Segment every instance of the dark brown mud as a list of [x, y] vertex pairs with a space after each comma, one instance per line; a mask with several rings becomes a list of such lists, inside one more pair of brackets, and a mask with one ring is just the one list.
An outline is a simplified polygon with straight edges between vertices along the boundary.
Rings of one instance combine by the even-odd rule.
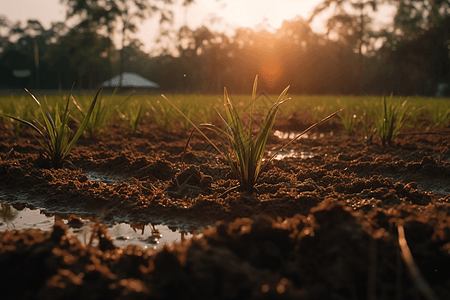
[[[10, 299], [77, 299], [84, 297], [95, 299], [171, 299], [177, 298], [202, 299], [270, 299], [277, 298], [320, 299], [425, 299], [410, 276], [398, 246], [398, 227], [404, 227], [408, 244], [415, 262], [438, 299], [446, 299], [450, 293], [450, 172], [449, 129], [421, 132], [404, 132], [389, 146], [381, 147], [376, 139], [372, 145], [363, 145], [358, 137], [345, 137], [338, 123], [330, 123], [320, 131], [333, 131], [333, 136], [297, 140], [287, 150], [293, 155], [270, 163], [262, 175], [251, 196], [232, 188], [239, 183], [224, 162], [201, 137], [194, 137], [182, 164], [180, 160], [189, 133], [181, 130], [162, 131], [149, 125], [142, 125], [134, 135], [116, 125], [100, 136], [80, 139], [70, 157], [75, 169], [70, 166], [57, 170], [51, 168], [31, 135], [26, 132], [19, 139], [9, 136], [3, 129], [0, 142], [0, 201], [11, 203], [27, 203], [50, 211], [91, 213], [99, 215], [102, 222], [118, 222], [180, 224], [196, 229], [211, 224], [217, 225], [203, 232], [203, 236], [151, 253], [134, 246], [117, 249], [100, 227], [92, 239], [100, 242], [87, 246], [67, 234], [64, 224], [56, 224], [52, 232], [10, 231], [0, 233], [1, 290], [6, 290]], [[277, 130], [301, 131], [303, 125], [293, 117], [277, 124]], [[288, 141], [272, 136], [267, 150], [275, 150]], [[93, 173], [107, 175], [118, 180], [105, 182], [94, 180]], [[308, 152], [308, 158], [295, 157], [295, 153]], [[11, 289], [15, 282], [21, 282], [23, 289]]]

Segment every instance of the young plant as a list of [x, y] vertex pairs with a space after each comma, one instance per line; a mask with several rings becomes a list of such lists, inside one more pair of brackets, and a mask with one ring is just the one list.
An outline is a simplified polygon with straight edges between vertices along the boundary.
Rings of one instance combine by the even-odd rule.
[[180, 101], [178, 101], [179, 106], [178, 106], [183, 113], [183, 114], [187, 116], [187, 119], [186, 118], [182, 118], [180, 121], [180, 122], [185, 130], [189, 129], [191, 126], [190, 122], [188, 120], [193, 120], [193, 117], [195, 117], [195, 107], [193, 107], [191, 103], [187, 101], [184, 101], [180, 103]]
[[171, 125], [174, 117], [174, 112], [170, 109], [166, 107], [163, 106], [160, 101], [157, 101], [158, 107], [159, 108], [155, 108], [147, 99], [147, 101], [153, 113], [155, 120], [160, 128], [164, 129], [168, 129]]
[[[383, 105], [381, 111], [375, 120], [377, 133], [381, 139], [382, 146], [385, 146], [386, 144], [390, 145], [401, 129], [404, 125], [406, 121], [407, 117], [408, 106], [406, 105], [407, 101], [406, 100], [400, 105], [392, 103], [388, 106], [387, 104], [385, 95], [383, 98]], [[391, 95], [391, 99], [393, 98]]]
[[[224, 91], [224, 97], [226, 113], [226, 119], [218, 112], [219, 116], [224, 124], [225, 130], [222, 129], [212, 124], [203, 124], [203, 126], [216, 132], [221, 136], [225, 137], [226, 141], [220, 140], [222, 151], [226, 160], [230, 166], [233, 172], [239, 179], [241, 188], [250, 195], [253, 191], [253, 188], [261, 173], [265, 151], [265, 147], [275, 120], [280, 105], [287, 101], [286, 95], [289, 87], [287, 87], [280, 95], [275, 103], [265, 117], [256, 135], [253, 135], [252, 126], [253, 114], [254, 110], [251, 111], [250, 119], [247, 128], [245, 128], [237, 110], [233, 105], [228, 96], [227, 90]], [[256, 97], [257, 77], [253, 86], [252, 100], [254, 101]], [[227, 141], [230, 148], [225, 145]]]
[[352, 136], [355, 134], [355, 128], [357, 121], [357, 115], [350, 112], [348, 111], [350, 110], [346, 110], [345, 113], [338, 115], [338, 116], [341, 120], [341, 122], [347, 135]]
[[[187, 144], [188, 144], [194, 130], [198, 130], [207, 140], [225, 159], [238, 179], [240, 183], [239, 187], [246, 193], [251, 194], [262, 170], [267, 166], [282, 149], [308, 131], [327, 119], [335, 115], [337, 112], [331, 115], [325, 119], [315, 124], [300, 134], [275, 153], [267, 160], [263, 160], [265, 152], [265, 147], [275, 120], [279, 107], [290, 98], [285, 98], [289, 85], [279, 96], [277, 100], [269, 110], [256, 134], [252, 132], [253, 109], [251, 113], [248, 125], [246, 129], [238, 112], [230, 100], [225, 87], [224, 96], [226, 115], [226, 119], [217, 111], [226, 129], [222, 129], [212, 124], [201, 124], [200, 126], [211, 130], [218, 133], [219, 139], [220, 147], [215, 144], [191, 121], [169, 100], [163, 94], [162, 96], [182, 115], [195, 127], [188, 139]], [[256, 97], [257, 81], [257, 76], [254, 82], [252, 95], [253, 105]]]
[[137, 107], [129, 105], [126, 107], [126, 111], [124, 114], [118, 107], [117, 111], [119, 115], [119, 116], [123, 121], [127, 122], [133, 134], [135, 132], [139, 123], [141, 119], [142, 105], [143, 104], [139, 103], [138, 102]]
[[[10, 117], [6, 115], [2, 114], [1, 110], [0, 112], [0, 116], [5, 122], [5, 128], [9, 131], [10, 135], [16, 138], [18, 138], [22, 133], [25, 129], [26, 127], [23, 123], [17, 122], [16, 122]], [[19, 118], [19, 115], [16, 115], [16, 118]]]
[[448, 124], [448, 123], [450, 119], [450, 109], [448, 106], [448, 104], [437, 100], [433, 101], [433, 103], [430, 99], [427, 106], [427, 110], [430, 114], [433, 121], [433, 123], [432, 127], [435, 128], [439, 128], [443, 127]]
[[[85, 131], [88, 136], [94, 136], [100, 134], [104, 130], [108, 123], [113, 117], [113, 111], [110, 104], [115, 96], [116, 91], [115, 89], [110, 100], [108, 104], [104, 103], [107, 101], [100, 96], [98, 103], [92, 112], [89, 118]], [[86, 116], [89, 108], [84, 105], [80, 105], [72, 95], [71, 99], [73, 103], [80, 113], [83, 120]], [[131, 96], [124, 101], [125, 103]], [[74, 120], [79, 123], [77, 119]]]
[[25, 119], [28, 115], [33, 113], [27, 105], [20, 99], [11, 98], [4, 104], [5, 110], [0, 109], [0, 116], [5, 122], [5, 127], [9, 132], [11, 136], [18, 138], [27, 127], [26, 125], [20, 122], [15, 122], [17, 121], [7, 116], [13, 116], [17, 118]]
[[372, 144], [373, 137], [375, 132], [376, 132], [376, 128], [374, 124], [373, 118], [374, 117], [369, 115], [365, 112], [363, 112], [359, 118], [358, 126], [360, 126], [363, 135], [362, 140], [362, 144], [364, 145], [368, 145]]
[[[106, 123], [110, 114], [109, 107], [104, 104], [104, 99], [99, 99], [98, 104], [91, 114], [85, 130], [88, 136], [94, 136], [100, 134], [106, 126]], [[74, 104], [81, 113], [83, 119], [86, 118], [87, 110], [82, 108], [76, 101], [75, 98], [71, 97]]]
[[62, 167], [64, 162], [68, 162], [66, 158], [69, 154], [72, 148], [87, 126], [91, 115], [97, 101], [99, 93], [101, 89], [99, 89], [96, 94], [83, 120], [75, 134], [70, 140], [71, 131], [68, 125], [70, 117], [69, 105], [71, 97], [68, 97], [64, 110], [60, 109], [57, 102], [55, 107], [53, 118], [50, 112], [46, 101], [42, 103], [32, 94], [27, 90], [26, 90], [39, 106], [40, 108], [40, 113], [43, 120], [43, 124], [38, 123], [39, 127], [28, 121], [10, 116], [9, 117], [25, 124], [36, 131], [43, 140], [42, 143], [35, 134], [34, 136], [44, 150], [44, 151], [51, 161], [51, 165], [56, 169]]

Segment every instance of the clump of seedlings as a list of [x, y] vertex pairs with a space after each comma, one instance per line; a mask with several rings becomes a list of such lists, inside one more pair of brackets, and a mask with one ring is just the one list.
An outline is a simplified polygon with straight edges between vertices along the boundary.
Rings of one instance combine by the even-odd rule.
[[428, 113], [430, 114], [434, 124], [433, 124], [432, 128], [435, 129], [442, 128], [446, 126], [448, 126], [450, 119], [450, 107], [448, 107], [448, 100], [446, 99], [435, 99], [435, 102], [430, 102], [432, 101], [427, 102], [426, 107]]
[[151, 102], [148, 99], [147, 102], [151, 109], [155, 120], [159, 127], [165, 130], [166, 130], [172, 125], [172, 121], [174, 117], [174, 114], [172, 110], [163, 106], [161, 102], [159, 101], [155, 102], [159, 105], [157, 107], [153, 106]]
[[[61, 167], [65, 163], [70, 163], [67, 158], [72, 148], [87, 126], [96, 103], [101, 89], [98, 90], [75, 135], [71, 139], [71, 128], [68, 126], [70, 118], [69, 102], [71, 97], [67, 97], [67, 102], [63, 110], [60, 108], [57, 102], [54, 111], [54, 116], [51, 115], [47, 101], [41, 102], [31, 93], [25, 89], [39, 106], [42, 119], [42, 123], [35, 119], [37, 125], [25, 120], [11, 116], [6, 116], [8, 117], [25, 124], [38, 133], [38, 136], [33, 135], [48, 157], [51, 162], [51, 166], [56, 169]], [[38, 138], [39, 135], [43, 141]]]
[[357, 115], [348, 110], [346, 110], [345, 113], [339, 115], [339, 117], [344, 128], [346, 134], [350, 136], [353, 136], [355, 133], [355, 129], [357, 122]]
[[[377, 134], [380, 136], [382, 146], [385, 146], [386, 144], [390, 145], [398, 134], [405, 123], [407, 119], [407, 110], [408, 112], [407, 99], [401, 105], [391, 102], [388, 106], [385, 95], [382, 100], [383, 100], [383, 105], [380, 113], [375, 120]], [[392, 95], [391, 98], [392, 101]]]
[[[218, 134], [219, 145], [217, 145], [177, 107], [168, 99], [162, 95], [180, 114], [195, 127], [188, 139], [185, 149], [186, 150], [189, 142], [195, 130], [198, 130], [206, 139], [220, 154], [224, 158], [231, 169], [238, 179], [240, 184], [236, 188], [240, 187], [242, 191], [252, 195], [256, 183], [263, 169], [275, 158], [278, 153], [291, 143], [313, 128], [337, 114], [340, 110], [332, 114], [311, 126], [291, 140], [268, 158], [264, 160], [265, 152], [265, 148], [279, 108], [283, 103], [291, 98], [286, 98], [289, 86], [283, 90], [283, 91], [265, 116], [259, 129], [254, 133], [252, 129], [253, 114], [255, 110], [252, 109], [247, 127], [244, 127], [243, 120], [228, 96], [227, 89], [224, 89], [224, 103], [226, 114], [226, 118], [216, 109], [217, 112], [224, 125], [224, 129], [212, 124], [202, 124], [199, 126], [213, 131]], [[258, 77], [256, 76], [253, 87], [252, 98], [253, 106], [255, 102]]]
[[[135, 133], [139, 124], [141, 120], [142, 110], [142, 103], [137, 100], [136, 100], [131, 104], [133, 105], [127, 105], [124, 110], [122, 109], [121, 108], [122, 104], [117, 108], [117, 112], [119, 116], [119, 118], [128, 124], [128, 128], [130, 129], [132, 133]], [[129, 100], [127, 98], [125, 101]]]

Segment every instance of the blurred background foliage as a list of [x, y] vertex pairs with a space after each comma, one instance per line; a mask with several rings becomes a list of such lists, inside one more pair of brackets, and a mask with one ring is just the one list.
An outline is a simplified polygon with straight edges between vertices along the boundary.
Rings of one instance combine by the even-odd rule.
[[[239, 28], [231, 32], [220, 32], [205, 25], [194, 29], [188, 27], [174, 28], [173, 22], [175, 6], [187, 6], [194, 1], [154, 0], [60, 0], [67, 8], [67, 22], [52, 23], [51, 28], [44, 28], [38, 20], [29, 20], [24, 24], [10, 22], [6, 16], [0, 16], [0, 89], [21, 88], [67, 90], [74, 86], [80, 89], [95, 89], [102, 82], [122, 72], [135, 72], [161, 85], [159, 92], [221, 94], [225, 85], [231, 93], [248, 93], [255, 75], [259, 73], [260, 85], [267, 93], [277, 93], [290, 84], [290, 94], [331, 94], [376, 95], [385, 94], [434, 96], [439, 83], [450, 83], [450, 0], [324, 0], [313, 12], [307, 21], [299, 17], [284, 22], [281, 28], [271, 31], [262, 25], [259, 29]], [[159, 37], [151, 54], [143, 51], [142, 42], [134, 37], [139, 21], [148, 18], [159, 18]], [[395, 14], [391, 24], [383, 27], [375, 26], [372, 15], [380, 6], [386, 4], [395, 7]], [[311, 22], [325, 11], [331, 9], [325, 24], [325, 33], [316, 33], [311, 28]], [[31, 70], [31, 76], [21, 78], [13, 75], [14, 70]], [[118, 34], [121, 44], [116, 47], [113, 41]]]

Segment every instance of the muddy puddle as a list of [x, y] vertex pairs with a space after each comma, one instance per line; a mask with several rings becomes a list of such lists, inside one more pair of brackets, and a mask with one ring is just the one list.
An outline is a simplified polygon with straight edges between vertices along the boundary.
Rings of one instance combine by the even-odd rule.
[[[60, 220], [69, 227], [69, 233], [75, 236], [82, 242], [87, 244], [89, 240], [96, 221], [107, 225], [107, 233], [113, 240], [115, 245], [119, 247], [125, 247], [129, 245], [136, 245], [146, 249], [158, 249], [164, 245], [182, 241], [191, 238], [193, 234], [197, 235], [197, 230], [190, 232], [182, 228], [193, 228], [193, 225], [186, 223], [179, 226], [173, 226], [174, 222], [170, 225], [163, 225], [158, 222], [153, 222], [134, 224], [130, 223], [109, 221], [107, 222], [101, 222], [102, 216], [65, 210], [60, 213], [50, 210], [39, 209], [22, 204], [16, 200], [24, 200], [28, 197], [26, 194], [18, 193], [11, 195], [0, 191], [0, 231], [9, 230], [21, 230], [38, 229], [44, 231], [51, 231], [56, 221]], [[134, 180], [130, 177], [90, 170], [83, 171], [89, 181], [96, 182], [111, 186], [125, 182], [131, 183]], [[15, 204], [7, 203], [7, 199], [13, 196]]]
[[[0, 231], [11, 230], [23, 230], [38, 229], [44, 231], [51, 231], [56, 221], [60, 220], [68, 226], [70, 234], [75, 236], [82, 242], [87, 244], [92, 233], [93, 227], [96, 221], [94, 216], [85, 215], [63, 214], [48, 214], [42, 209], [34, 209], [20, 205], [3, 204], [3, 202], [0, 207]], [[151, 223], [145, 224], [136, 224], [119, 223], [115, 224], [107, 224], [107, 233], [112, 238], [115, 245], [119, 247], [125, 247], [129, 245], [137, 245], [145, 249], [158, 249], [164, 245], [182, 241], [195, 235], [199, 236], [196, 232], [192, 233], [181, 230], [178, 228], [159, 224], [155, 225]]]

